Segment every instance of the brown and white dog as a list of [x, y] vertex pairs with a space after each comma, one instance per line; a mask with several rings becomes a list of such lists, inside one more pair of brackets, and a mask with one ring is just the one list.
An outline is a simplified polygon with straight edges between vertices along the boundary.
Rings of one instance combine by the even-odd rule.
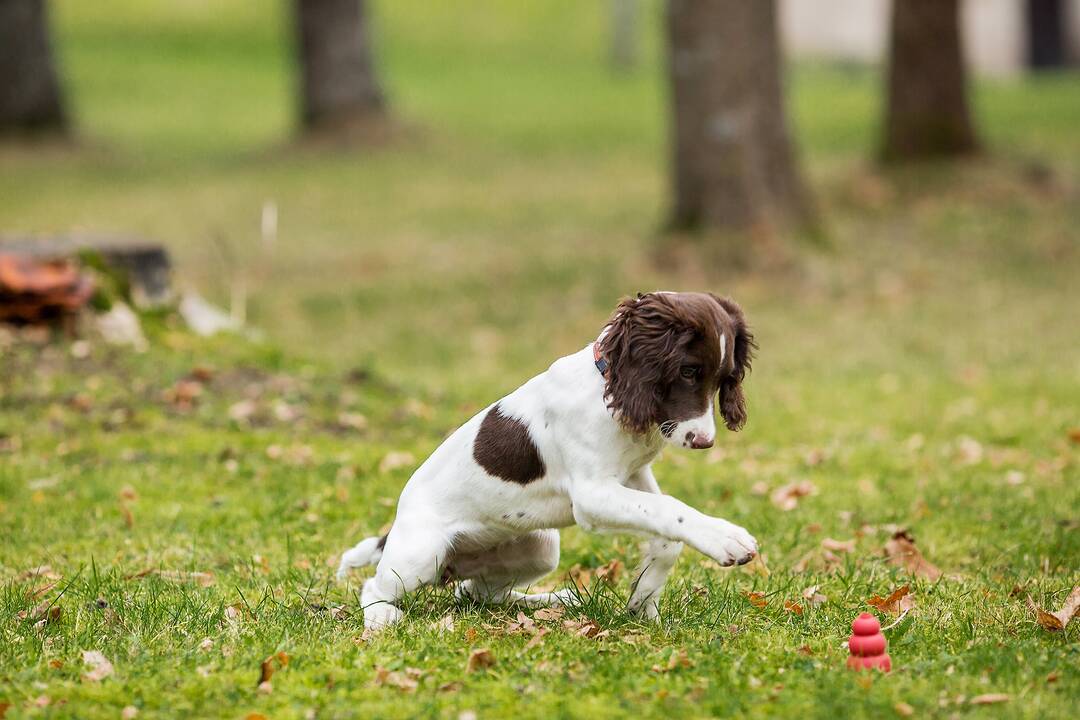
[[367, 627], [383, 627], [403, 616], [396, 604], [403, 594], [447, 578], [459, 579], [458, 593], [485, 602], [520, 602], [533, 606], [569, 603], [574, 597], [567, 592], [526, 594], [515, 590], [553, 571], [559, 562], [559, 529], [576, 523], [587, 530], [639, 533], [650, 538], [628, 605], [629, 611], [656, 619], [658, 597], [685, 542], [725, 566], [749, 562], [757, 552], [756, 540], [743, 528], [707, 515], [660, 491], [650, 467], [665, 444], [696, 449], [712, 447], [715, 438], [714, 397], [727, 428], [738, 431], [747, 419], [742, 384], [756, 346], [738, 304], [711, 294], [656, 292], [621, 301], [597, 341], [553, 363], [550, 368], [472, 418], [444, 441], [416, 471], [402, 491], [391, 531], [384, 537], [369, 537], [343, 554], [339, 571], [378, 563], [375, 576], [364, 583], [361, 598]]

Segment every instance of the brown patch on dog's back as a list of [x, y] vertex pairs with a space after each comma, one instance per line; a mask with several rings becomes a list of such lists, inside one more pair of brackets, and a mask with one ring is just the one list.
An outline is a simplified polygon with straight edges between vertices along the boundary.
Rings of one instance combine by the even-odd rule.
[[546, 467], [529, 433], [528, 425], [519, 420], [502, 414], [497, 403], [484, 417], [474, 442], [473, 456], [477, 463], [490, 474], [510, 482], [525, 484], [544, 476]]

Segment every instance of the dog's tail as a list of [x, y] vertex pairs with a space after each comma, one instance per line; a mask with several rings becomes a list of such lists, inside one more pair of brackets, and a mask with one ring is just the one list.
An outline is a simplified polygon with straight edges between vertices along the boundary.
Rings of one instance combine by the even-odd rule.
[[337, 577], [342, 580], [346, 575], [349, 569], [364, 567], [377, 564], [382, 556], [387, 537], [387, 535], [370, 537], [363, 540], [354, 547], [343, 553], [337, 572]]

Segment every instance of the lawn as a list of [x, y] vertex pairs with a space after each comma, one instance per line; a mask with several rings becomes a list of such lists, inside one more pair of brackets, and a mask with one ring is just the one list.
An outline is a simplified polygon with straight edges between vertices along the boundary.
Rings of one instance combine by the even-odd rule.
[[[285, 3], [55, 1], [58, 44], [81, 135], [77, 147], [0, 147], [0, 232], [112, 232], [164, 241], [177, 259], [179, 279], [222, 303], [239, 277], [251, 287], [249, 315], [266, 339], [196, 339], [170, 318], [149, 318], [150, 351], [138, 355], [98, 343], [39, 345], [0, 335], [0, 704], [7, 716], [116, 717], [129, 705], [142, 717], [451, 717], [874, 716], [1071, 717], [1080, 701], [1080, 619], [1056, 634], [1040, 627], [1025, 598], [1054, 611], [1080, 578], [1080, 79], [1070, 76], [979, 83], [975, 99], [988, 155], [963, 165], [883, 173], [870, 163], [878, 120], [879, 76], [868, 70], [810, 65], [792, 68], [790, 100], [806, 167], [825, 221], [824, 243], [783, 245], [751, 271], [705, 264], [658, 265], [652, 261], [665, 206], [665, 121], [657, 6], [649, 3], [644, 65], [624, 78], [605, 68], [603, 3], [375, 3], [380, 60], [402, 133], [387, 147], [350, 149], [292, 144], [290, 61]], [[446, 588], [409, 598], [406, 623], [377, 636], [364, 635], [356, 591], [365, 574], [334, 582], [336, 554], [391, 522], [395, 497], [411, 471], [458, 423], [563, 355], [591, 342], [620, 295], [656, 288], [709, 289], [739, 299], [762, 346], [748, 385], [750, 424], [707, 453], [667, 453], [655, 470], [666, 492], [746, 527], [758, 538], [770, 573], [723, 570], [687, 549], [651, 626], [622, 614], [638, 549], [636, 539], [563, 531], [563, 560], [550, 585], [586, 580], [582, 606], [521, 628], [515, 610], [458, 604]], [[857, 676], [844, 668], [850, 620], [905, 584], [914, 606], [887, 634], [895, 670], [888, 676]], [[912, 576], [886, 560], [883, 547], [902, 528], [943, 577]], [[260, 211], [273, 202], [281, 221], [272, 247], [259, 240]], [[102, 679], [85, 678], [84, 651], [100, 651], [114, 671]], [[794, 482], [814, 489], [785, 510], [775, 493]], [[470, 654], [489, 649], [494, 664], [467, 672]], [[610, 583], [595, 570], [619, 558], [626, 564]], [[971, 704], [979, 696], [1004, 694], [1003, 703]]]

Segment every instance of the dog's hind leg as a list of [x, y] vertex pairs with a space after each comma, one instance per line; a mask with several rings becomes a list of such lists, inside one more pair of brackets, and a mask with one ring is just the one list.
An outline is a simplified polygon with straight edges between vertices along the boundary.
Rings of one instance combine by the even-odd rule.
[[399, 517], [387, 537], [375, 576], [365, 582], [361, 594], [365, 628], [380, 629], [401, 620], [402, 612], [396, 605], [402, 596], [424, 585], [433, 584], [440, 578], [450, 550], [450, 539], [438, 521], [429, 518], [404, 521]]
[[513, 588], [524, 586], [547, 575], [559, 565], [559, 535], [557, 530], [548, 529], [530, 532], [486, 550], [455, 555], [453, 562], [454, 576], [463, 580], [457, 587], [457, 596], [487, 603], [521, 603], [533, 608], [568, 603], [572, 600], [566, 593], [520, 593]]

